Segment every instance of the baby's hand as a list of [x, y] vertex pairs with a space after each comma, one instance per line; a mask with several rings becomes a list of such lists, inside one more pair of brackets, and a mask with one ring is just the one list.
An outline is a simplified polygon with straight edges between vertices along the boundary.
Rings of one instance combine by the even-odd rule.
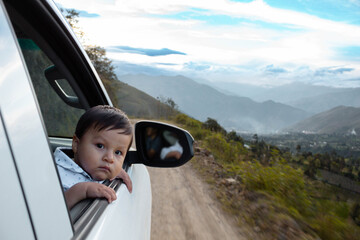
[[[123, 169], [121, 169], [121, 172], [113, 179], [118, 178], [122, 179], [125, 184], [127, 187], [129, 192], [131, 193], [132, 191], [132, 182], [129, 176], [125, 170]], [[111, 180], [113, 180], [112, 178]]]
[[117, 197], [115, 191], [111, 188], [99, 183], [91, 182], [85, 182], [82, 184], [86, 184], [86, 198], [94, 198], [103, 197], [107, 199], [109, 203], [110, 203], [118, 198]]

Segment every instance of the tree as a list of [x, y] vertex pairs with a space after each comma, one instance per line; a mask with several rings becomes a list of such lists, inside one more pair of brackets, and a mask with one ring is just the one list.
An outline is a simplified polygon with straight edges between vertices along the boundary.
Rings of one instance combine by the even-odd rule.
[[225, 134], [226, 134], [226, 130], [214, 119], [211, 118], [207, 118], [207, 121], [204, 122], [203, 125], [204, 128], [214, 132], [219, 132]]
[[231, 131], [228, 133], [227, 132], [226, 139], [228, 142], [232, 140], [233, 141], [240, 142], [242, 144], [244, 143], [243, 139], [233, 130]]
[[166, 104], [172, 108], [172, 109], [176, 110], [178, 107], [174, 100], [170, 98], [168, 98], [166, 102]]
[[98, 73], [100, 78], [104, 81], [104, 79], [110, 81], [117, 81], [118, 79], [114, 71], [114, 68], [110, 59], [106, 57], [106, 51], [103, 47], [91, 45], [87, 45], [86, 42], [85, 33], [81, 29], [81, 28], [77, 26], [78, 22], [79, 13], [74, 9], [61, 9], [61, 11], [65, 16], [65, 17], [75, 33], [82, 44], [93, 65]]
[[78, 12], [74, 9], [65, 9], [61, 8], [60, 10], [64, 15], [65, 19], [67, 20], [69, 24], [72, 28], [74, 32], [77, 36], [82, 44], [84, 45], [85, 41], [85, 34], [81, 29], [81, 28], [77, 26], [78, 22], [79, 12]]
[[258, 142], [258, 135], [256, 134], [254, 134], [252, 138], [252, 143], [253, 141], [256, 145]]
[[89, 46], [85, 46], [85, 50], [99, 75], [101, 79], [106, 79], [112, 81], [118, 80], [118, 79], [114, 71], [114, 68], [112, 64], [112, 61], [106, 57], [106, 50], [103, 48], [99, 46], [93, 46], [87, 45]]
[[157, 98], [160, 102], [165, 104], [169, 106], [172, 110], [178, 110], [178, 106], [173, 99], [169, 97], [167, 98], [166, 98], [162, 96], [158, 96]]

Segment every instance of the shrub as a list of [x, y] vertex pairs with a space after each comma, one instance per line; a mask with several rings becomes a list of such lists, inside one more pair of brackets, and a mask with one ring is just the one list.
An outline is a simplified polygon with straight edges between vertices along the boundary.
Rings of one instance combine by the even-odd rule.
[[226, 134], [226, 132], [224, 128], [214, 119], [210, 118], [207, 118], [207, 121], [204, 122], [202, 126], [204, 127], [202, 128], [208, 129], [213, 132], [217, 132], [221, 133]]
[[230, 140], [234, 141], [239, 142], [243, 144], [244, 142], [242, 138], [234, 131], [232, 131], [226, 134], [226, 140], [228, 141], [232, 141]]
[[360, 204], [358, 203], [354, 203], [351, 209], [350, 214], [353, 220], [356, 224], [360, 226]]
[[199, 128], [193, 128], [188, 130], [190, 131], [190, 132], [194, 138], [194, 139], [199, 140], [204, 140], [207, 136], [211, 135], [211, 132], [207, 130]]
[[263, 166], [256, 160], [253, 162], [240, 162], [239, 174], [246, 187], [250, 190], [260, 190], [265, 191], [279, 198], [289, 207], [293, 207], [300, 212], [304, 213], [307, 211], [310, 204], [310, 200], [306, 190], [302, 171], [293, 168], [286, 164], [276, 163], [271, 166]]
[[217, 160], [227, 163], [235, 162], [239, 161], [239, 156], [243, 148], [241, 143], [232, 141], [228, 142], [227, 142], [222, 134], [218, 133], [208, 136], [205, 140], [205, 144], [207, 148], [211, 151]]
[[203, 124], [199, 121], [189, 117], [188, 115], [184, 114], [177, 114], [174, 119], [176, 123], [182, 124], [186, 126], [187, 127], [191, 128], [200, 129], [202, 125]]
[[334, 240], [353, 239], [357, 239], [359, 231], [358, 230], [353, 228], [340, 218], [336, 216], [328, 214], [326, 215], [322, 215], [317, 217], [315, 222], [312, 227], [313, 227], [321, 239]]

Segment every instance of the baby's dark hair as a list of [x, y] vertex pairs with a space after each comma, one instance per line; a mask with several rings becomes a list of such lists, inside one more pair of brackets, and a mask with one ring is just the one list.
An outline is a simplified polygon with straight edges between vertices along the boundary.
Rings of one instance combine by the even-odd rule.
[[111, 106], [105, 105], [99, 105], [94, 107], [93, 107], [86, 111], [80, 118], [77, 124], [75, 132], [76, 138], [77, 136], [80, 140], [84, 134], [91, 128], [92, 128], [98, 131], [109, 129], [107, 130], [121, 129], [123, 130], [122, 134], [128, 135], [132, 135], [130, 146], [133, 138], [132, 133], [133, 133], [132, 126], [126, 114], [121, 110]]

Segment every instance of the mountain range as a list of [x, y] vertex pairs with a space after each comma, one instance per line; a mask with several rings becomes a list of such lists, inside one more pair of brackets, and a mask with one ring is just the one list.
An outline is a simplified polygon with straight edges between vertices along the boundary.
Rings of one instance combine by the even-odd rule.
[[271, 100], [295, 107], [303, 110], [312, 114], [314, 114], [329, 110], [335, 107], [342, 105], [347, 106], [360, 107], [360, 88], [338, 88], [326, 86], [320, 86], [297, 82], [286, 84], [280, 86], [268, 88], [265, 87], [239, 83], [229, 82], [212, 82], [204, 80], [197, 80], [199, 83], [206, 84], [213, 87], [226, 94], [230, 95], [248, 97], [256, 101], [262, 102], [267, 100]]
[[330, 133], [345, 134], [353, 134], [360, 133], [360, 108], [342, 106], [338, 106], [330, 110], [317, 114], [283, 130], [290, 132], [305, 132], [322, 134], [325, 133], [332, 134]]
[[284, 104], [270, 100], [262, 102], [256, 102], [248, 97], [244, 97], [225, 94], [207, 85], [199, 83], [189, 78], [182, 76], [152, 76], [141, 74], [130, 74], [126, 75], [118, 76], [119, 80], [128, 84], [156, 98], [159, 97], [171, 98], [178, 106], [180, 110], [189, 115], [204, 122], [208, 117], [216, 119], [223, 126], [227, 129], [234, 129], [238, 131], [257, 132], [268, 133], [278, 131], [310, 116], [310, 114], [303, 110]]
[[[116, 74], [120, 80], [150, 95], [155, 98], [162, 97], [173, 99], [181, 111], [204, 122], [208, 117], [215, 118], [227, 129], [250, 132], [267, 133], [285, 130], [298, 131], [309, 131], [321, 133], [345, 133], [353, 129], [357, 130], [356, 119], [356, 113], [360, 105], [360, 88], [340, 88], [314, 85], [301, 82], [295, 82], [273, 87], [267, 87], [241, 83], [229, 82], [215, 82], [196, 78], [180, 76], [173, 72], [152, 67], [133, 64], [124, 64], [124, 62], [114, 62], [116, 66]], [[344, 117], [336, 118], [335, 115]]]

